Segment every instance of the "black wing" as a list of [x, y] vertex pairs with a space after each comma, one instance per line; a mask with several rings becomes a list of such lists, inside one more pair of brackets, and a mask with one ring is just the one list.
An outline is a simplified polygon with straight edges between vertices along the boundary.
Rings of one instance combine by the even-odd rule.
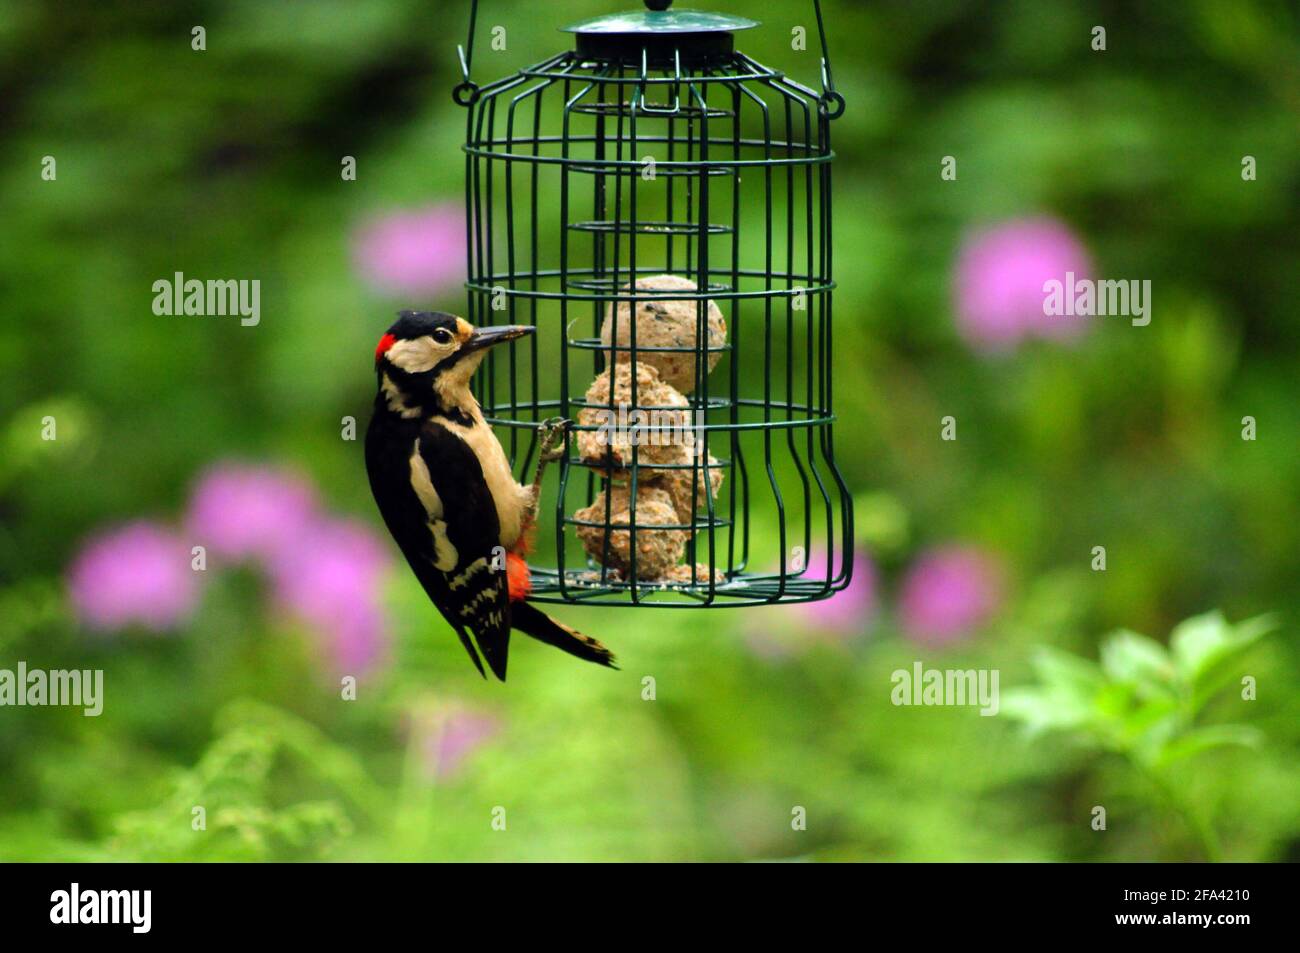
[[437, 422], [426, 420], [418, 439], [418, 452], [425, 466], [437, 500], [427, 522], [430, 544], [427, 563], [436, 577], [434, 601], [465, 642], [464, 631], [469, 628], [489, 667], [500, 680], [505, 680], [511, 623], [508, 590], [497, 512], [477, 457], [461, 438]]
[[[434, 547], [426, 510], [417, 495], [411, 479], [412, 456], [418, 452], [421, 422], [395, 417], [378, 401], [367, 432], [365, 452], [368, 475], [374, 497], [387, 527], [426, 593], [445, 618], [455, 622], [449, 609], [450, 592], [443, 574], [434, 568]], [[480, 674], [486, 676], [481, 660], [463, 626], [453, 624], [458, 638]]]

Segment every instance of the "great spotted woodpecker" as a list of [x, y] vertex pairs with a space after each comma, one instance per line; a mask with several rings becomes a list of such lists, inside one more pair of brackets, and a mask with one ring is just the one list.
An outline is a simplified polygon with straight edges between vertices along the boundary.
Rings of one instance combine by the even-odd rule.
[[514, 479], [508, 460], [469, 389], [469, 382], [489, 347], [527, 335], [535, 329], [525, 326], [474, 327], [463, 319], [446, 313], [404, 311], [379, 341], [374, 357], [379, 389], [366, 437], [365, 456], [372, 491], [385, 523], [430, 599], [450, 624], [481, 674], [486, 676], [467, 629], [495, 676], [505, 681], [511, 627], [586, 660], [613, 667], [614, 656], [597, 641], [557, 621], [524, 601], [531, 587], [525, 558], [529, 530], [534, 522], [543, 463], [555, 455], [557, 430], [543, 428], [541, 458], [534, 484], [526, 487]]

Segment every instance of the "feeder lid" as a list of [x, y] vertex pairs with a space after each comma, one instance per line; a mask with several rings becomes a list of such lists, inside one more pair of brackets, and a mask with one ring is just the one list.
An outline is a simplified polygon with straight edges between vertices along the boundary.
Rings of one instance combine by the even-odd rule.
[[643, 51], [657, 59], [675, 53], [690, 57], [730, 54], [733, 48], [733, 32], [758, 26], [757, 21], [733, 15], [691, 10], [667, 10], [672, 0], [645, 0], [649, 10], [605, 15], [563, 27], [561, 31], [577, 34], [577, 49], [580, 54], [600, 59], [639, 59]]
[[593, 18], [561, 28], [563, 32], [582, 34], [655, 34], [672, 33], [683, 34], [730, 32], [753, 28], [759, 22], [743, 17], [718, 13], [690, 10], [652, 10], [610, 14]]

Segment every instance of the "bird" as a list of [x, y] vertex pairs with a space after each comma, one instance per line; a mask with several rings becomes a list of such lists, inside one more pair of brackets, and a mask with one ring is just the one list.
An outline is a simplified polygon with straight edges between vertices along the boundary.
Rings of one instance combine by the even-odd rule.
[[583, 659], [616, 669], [615, 656], [598, 641], [553, 618], [525, 601], [531, 587], [526, 555], [545, 463], [557, 458], [564, 439], [563, 421], [553, 420], [539, 426], [540, 457], [532, 486], [515, 481], [508, 459], [469, 388], [471, 378], [490, 348], [532, 334], [536, 328], [523, 325], [477, 326], [446, 312], [404, 310], [378, 341], [374, 358], [378, 388], [365, 442], [365, 461], [371, 489], [382, 519], [430, 600], [451, 626], [482, 677], [487, 678], [479, 652], [497, 679], [505, 681], [511, 628]]

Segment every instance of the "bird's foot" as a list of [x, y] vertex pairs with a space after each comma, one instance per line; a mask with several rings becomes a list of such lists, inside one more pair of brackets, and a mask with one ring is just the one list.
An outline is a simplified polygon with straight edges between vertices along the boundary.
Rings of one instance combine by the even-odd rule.
[[537, 428], [539, 436], [539, 463], [547, 463], [556, 461], [562, 458], [564, 454], [564, 438], [568, 429], [569, 421], [561, 417], [553, 417], [539, 424]]
[[558, 416], [540, 423], [537, 428], [539, 443], [539, 455], [531, 487], [533, 497], [530, 513], [535, 519], [537, 503], [540, 496], [540, 489], [547, 464], [564, 458], [564, 443], [569, 421]]

